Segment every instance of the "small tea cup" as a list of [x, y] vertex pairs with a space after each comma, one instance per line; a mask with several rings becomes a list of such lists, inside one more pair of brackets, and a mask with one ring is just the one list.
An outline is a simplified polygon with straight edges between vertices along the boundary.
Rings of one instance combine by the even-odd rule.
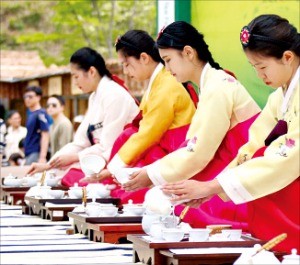
[[162, 235], [163, 239], [169, 242], [179, 242], [183, 239], [184, 235], [184, 231], [180, 229], [176, 228], [167, 228], [162, 230]]
[[210, 229], [202, 228], [195, 228], [189, 231], [189, 241], [192, 242], [207, 241], [209, 237], [209, 235], [211, 231]]
[[62, 190], [48, 190], [48, 197], [55, 199], [59, 199], [63, 198], [65, 192]]
[[237, 241], [241, 239], [242, 231], [241, 229], [225, 229], [223, 230], [222, 231], [222, 235], [223, 237], [232, 241]]

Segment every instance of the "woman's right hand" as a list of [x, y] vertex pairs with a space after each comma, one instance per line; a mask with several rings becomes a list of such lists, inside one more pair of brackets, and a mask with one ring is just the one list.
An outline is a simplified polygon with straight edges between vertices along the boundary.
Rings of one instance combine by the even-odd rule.
[[48, 170], [52, 167], [49, 164], [45, 163], [39, 163], [33, 162], [35, 163], [32, 163], [27, 173], [27, 174], [32, 175], [36, 173], [46, 171], [44, 170]]

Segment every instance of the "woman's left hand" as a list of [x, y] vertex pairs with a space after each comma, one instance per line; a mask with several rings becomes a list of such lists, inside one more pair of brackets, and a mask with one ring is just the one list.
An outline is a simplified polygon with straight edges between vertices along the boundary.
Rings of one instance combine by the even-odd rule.
[[123, 189], [127, 191], [134, 191], [143, 188], [148, 187], [152, 185], [152, 183], [149, 177], [148, 177], [146, 169], [142, 169], [142, 170], [132, 173], [129, 178], [129, 181], [122, 185]]

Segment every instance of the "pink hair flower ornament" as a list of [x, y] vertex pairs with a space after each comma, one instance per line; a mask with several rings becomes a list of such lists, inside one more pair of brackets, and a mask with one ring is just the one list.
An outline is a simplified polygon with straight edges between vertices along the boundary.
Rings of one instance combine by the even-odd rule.
[[157, 41], [161, 36], [162, 35], [165, 28], [165, 26], [163, 26], [159, 32], [156, 39]]
[[246, 26], [242, 28], [240, 35], [240, 40], [243, 46], [246, 47], [249, 45], [250, 35], [251, 37], [250, 30], [247, 26]]

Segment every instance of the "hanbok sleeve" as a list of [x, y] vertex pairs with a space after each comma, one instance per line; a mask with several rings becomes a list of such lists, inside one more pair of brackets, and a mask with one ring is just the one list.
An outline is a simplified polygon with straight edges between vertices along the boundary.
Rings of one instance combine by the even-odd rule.
[[171, 182], [189, 178], [199, 172], [210, 162], [230, 127], [230, 122], [233, 105], [234, 91], [228, 91], [227, 88], [219, 89], [215, 87], [211, 87], [210, 91], [203, 93], [200, 98], [198, 106], [189, 129], [189, 141], [186, 147], [181, 148], [171, 153], [147, 167], [147, 173], [151, 180], [156, 186], [167, 182]]
[[[268, 146], [264, 152], [264, 156], [253, 158], [235, 167], [229, 168], [220, 174], [217, 178], [224, 190], [227, 196], [236, 204], [243, 203], [254, 200], [278, 191], [287, 186], [299, 177], [299, 149], [300, 151], [299, 140], [300, 135], [299, 128], [299, 92], [293, 102], [293, 104], [290, 108], [287, 119], [288, 127], [288, 132], [275, 140]], [[260, 118], [255, 123], [255, 127], [251, 129], [251, 134], [256, 135], [256, 139], [265, 138], [266, 134], [265, 131], [262, 136], [259, 136], [260, 131], [258, 128], [265, 128], [265, 124], [270, 124], [274, 123], [274, 119], [271, 114], [273, 101], [267, 103], [267, 105]], [[248, 144], [241, 151], [239, 156], [248, 151], [250, 145]], [[253, 129], [257, 129], [255, 134]], [[267, 131], [270, 132], [273, 128]]]

